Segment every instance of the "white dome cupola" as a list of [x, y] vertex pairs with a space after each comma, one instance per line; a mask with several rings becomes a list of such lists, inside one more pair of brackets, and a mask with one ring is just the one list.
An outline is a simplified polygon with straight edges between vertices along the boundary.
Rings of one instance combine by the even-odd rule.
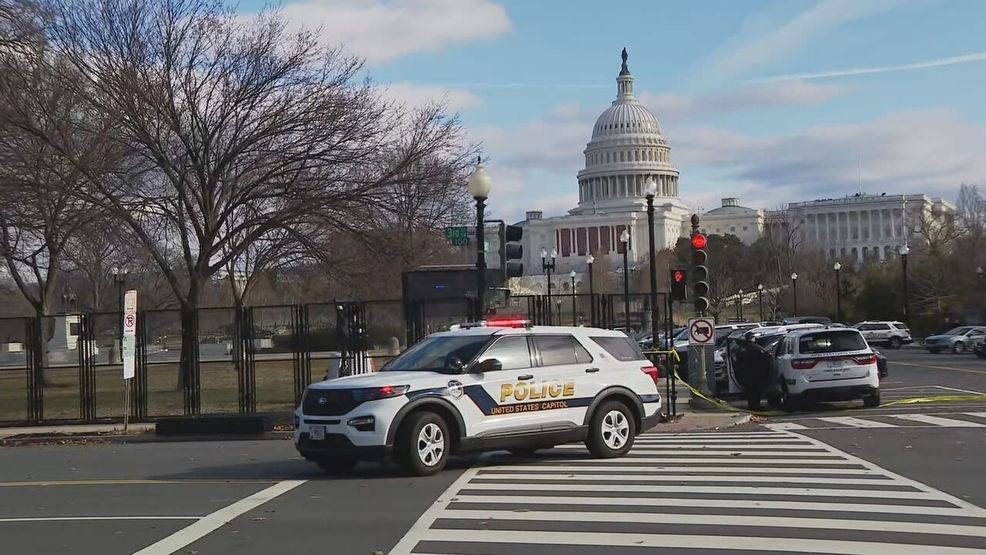
[[660, 124], [655, 116], [635, 98], [633, 88], [633, 77], [627, 66], [627, 51], [623, 48], [621, 70], [617, 78], [617, 98], [596, 120], [591, 137], [584, 151], [586, 167], [578, 173], [579, 189], [579, 205], [572, 213], [636, 209], [645, 200], [647, 179], [653, 178], [657, 183], [657, 197], [675, 200], [678, 196], [678, 170], [671, 165], [669, 145], [662, 135]]

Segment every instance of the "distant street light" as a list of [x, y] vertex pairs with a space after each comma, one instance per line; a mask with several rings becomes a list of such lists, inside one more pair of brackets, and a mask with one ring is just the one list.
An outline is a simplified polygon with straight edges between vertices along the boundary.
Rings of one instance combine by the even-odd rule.
[[907, 263], [909, 248], [906, 242], [900, 246], [899, 251], [901, 257], [903, 289], [903, 320], [905, 324], [910, 324], [909, 319], [909, 301], [908, 286]]
[[542, 271], [546, 273], [547, 283], [547, 324], [551, 326], [552, 318], [551, 298], [552, 294], [551, 283], [551, 272], [555, 269], [555, 265], [557, 256], [557, 251], [553, 248], [549, 254], [543, 247], [541, 251], [542, 265]]
[[797, 304], [798, 295], [797, 297], [797, 285], [798, 273], [792, 273], [791, 276], [793, 296], [793, 315], [797, 316], [798, 311]]
[[743, 317], [742, 308], [742, 301], [744, 292], [741, 288], [738, 292], [737, 303], [737, 318], [741, 321]]
[[[117, 267], [112, 267], [111, 272], [113, 277], [113, 281], [117, 289], [118, 310], [120, 313], [118, 323], [118, 346], [122, 349], [123, 340], [124, 320], [124, 290], [129, 271], [125, 268], [121, 269]], [[119, 358], [122, 363], [122, 352], [118, 350]]]
[[833, 266], [835, 273], [835, 282], [837, 297], [837, 315], [836, 322], [842, 322], [841, 301], [841, 289], [840, 274], [842, 266], [840, 262], [837, 261]]
[[586, 259], [588, 276], [590, 301], [590, 326], [594, 327], [597, 325], [596, 320], [596, 300], [594, 296], [593, 273], [594, 256], [590, 253]]
[[649, 291], [652, 347], [657, 340], [659, 325], [659, 311], [657, 303], [656, 249], [655, 242], [654, 215], [654, 198], [658, 190], [658, 186], [654, 177], [649, 177], [645, 183], [647, 207], [649, 245], [649, 277], [650, 293]]
[[759, 312], [759, 320], [761, 323], [764, 321], [763, 310], [763, 293], [764, 287], [762, 284], [758, 284], [757, 287], [758, 294]]
[[492, 185], [492, 181], [482, 164], [480, 156], [477, 161], [477, 166], [468, 179], [467, 186], [469, 192], [476, 201], [477, 218], [476, 223], [477, 256], [476, 260], [477, 280], [477, 319], [481, 320], [486, 315], [485, 297], [486, 287], [486, 270], [484, 220], [485, 203], [489, 195]]
[[629, 279], [628, 256], [630, 235], [626, 227], [620, 235], [620, 240], [623, 245], [623, 256], [624, 298], [625, 320], [625, 331], [628, 335], [630, 331], [629, 290]]
[[570, 273], [571, 285], [572, 316], [573, 326], [577, 326], [577, 320], [576, 297], [576, 272], [573, 268]]

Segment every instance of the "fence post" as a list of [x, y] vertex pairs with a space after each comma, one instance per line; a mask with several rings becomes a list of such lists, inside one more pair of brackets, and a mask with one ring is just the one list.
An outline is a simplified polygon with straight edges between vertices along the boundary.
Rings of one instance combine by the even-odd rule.
[[140, 312], [137, 316], [137, 325], [135, 341], [136, 353], [135, 376], [131, 383], [131, 414], [134, 420], [142, 420], [147, 418], [148, 408], [148, 379], [147, 346], [146, 313]]
[[27, 369], [28, 405], [28, 420], [37, 423], [43, 421], [44, 414], [43, 363], [42, 349], [44, 348], [41, 336], [42, 323], [40, 317], [26, 318]]
[[79, 314], [79, 333], [76, 345], [76, 350], [78, 355], [80, 406], [80, 420], [95, 420], [96, 414], [94, 351], [94, 333], [91, 315]]
[[[179, 364], [185, 366], [180, 370], [183, 374], [183, 409], [185, 415], [196, 415], [200, 413], [201, 407], [201, 380], [199, 358], [198, 309], [191, 310], [183, 308], [181, 312], [182, 336], [182, 354]], [[193, 340], [190, 345], [184, 344], [187, 337]]]
[[292, 309], [293, 319], [293, 343], [294, 395], [295, 406], [300, 404], [305, 390], [311, 381], [311, 357], [309, 336], [310, 332], [309, 326], [308, 305], [293, 305]]

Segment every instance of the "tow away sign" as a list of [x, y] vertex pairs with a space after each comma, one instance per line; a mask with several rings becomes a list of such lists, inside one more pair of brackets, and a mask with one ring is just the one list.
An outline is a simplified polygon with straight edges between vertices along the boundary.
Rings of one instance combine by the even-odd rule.
[[715, 324], [713, 318], [691, 318], [688, 322], [688, 333], [689, 345], [709, 345], [715, 343]]
[[129, 290], [125, 292], [124, 302], [122, 352], [123, 378], [128, 379], [133, 378], [135, 373], [135, 347], [137, 316], [137, 290]]

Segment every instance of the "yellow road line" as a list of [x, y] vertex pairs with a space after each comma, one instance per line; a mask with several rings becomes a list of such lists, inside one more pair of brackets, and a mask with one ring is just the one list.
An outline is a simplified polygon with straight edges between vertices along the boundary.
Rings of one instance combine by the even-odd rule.
[[0, 488], [8, 487], [46, 487], [69, 486], [92, 486], [121, 485], [165, 485], [230, 484], [270, 484], [275, 480], [165, 480], [143, 479], [135, 479], [133, 480], [70, 480], [36, 481], [0, 482]]
[[960, 368], [953, 367], [922, 364], [918, 364], [895, 361], [888, 361], [895, 365], [901, 365], [922, 368], [931, 368], [945, 370], [956, 371], [977, 374], [986, 374], [986, 371]]

